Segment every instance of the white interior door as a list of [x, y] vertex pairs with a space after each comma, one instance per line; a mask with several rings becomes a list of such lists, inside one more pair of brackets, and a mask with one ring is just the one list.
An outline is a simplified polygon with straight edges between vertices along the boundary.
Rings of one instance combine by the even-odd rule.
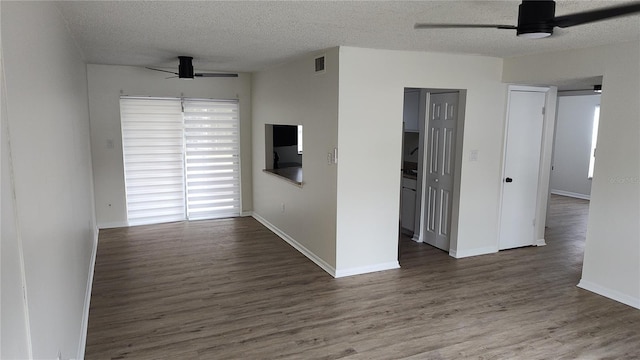
[[453, 200], [453, 190], [456, 128], [458, 104], [458, 92], [454, 93], [431, 94], [429, 106], [429, 120], [426, 131], [427, 146], [426, 165], [426, 177], [424, 187], [426, 192], [423, 196], [425, 203], [424, 242], [449, 252], [450, 244], [451, 212]]
[[507, 118], [507, 131], [501, 214], [500, 245], [500, 250], [525, 246], [535, 245], [535, 224], [539, 178], [542, 137], [544, 121], [545, 92], [517, 91], [510, 91]]

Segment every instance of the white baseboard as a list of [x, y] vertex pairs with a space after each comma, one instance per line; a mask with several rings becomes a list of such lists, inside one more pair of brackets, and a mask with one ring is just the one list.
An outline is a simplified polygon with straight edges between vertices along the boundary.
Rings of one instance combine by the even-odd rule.
[[540, 239], [536, 240], [536, 241], [534, 245], [537, 246], [546, 246], [546, 242], [544, 238]]
[[581, 288], [597, 294], [619, 302], [635, 308], [640, 310], [640, 299], [600, 285], [594, 283], [583, 279], [582, 278], [577, 286]]
[[98, 223], [98, 228], [101, 229], [120, 228], [124, 227], [128, 227], [130, 225], [126, 222], [106, 222], [104, 223]]
[[254, 213], [253, 212], [252, 217], [262, 224], [286, 242], [308, 258], [321, 268], [332, 276], [336, 278], [336, 269], [332, 266], [316, 255], [294, 239], [262, 217], [258, 214]]
[[239, 215], [242, 217], [252, 217], [253, 215], [253, 211], [244, 211]]
[[449, 251], [449, 255], [457, 259], [488, 254], [496, 253], [500, 250], [496, 247], [491, 245], [491, 247], [487, 247], [471, 249], [466, 249], [457, 251], [453, 249]]
[[392, 262], [384, 263], [360, 267], [344, 269], [340, 269], [336, 270], [335, 278], [338, 278], [369, 273], [388, 270], [401, 268], [398, 261], [394, 261]]
[[92, 251], [90, 259], [89, 270], [87, 281], [85, 297], [81, 327], [80, 339], [76, 359], [84, 359], [86, 344], [88, 327], [89, 313], [92, 288], [95, 267], [99, 234], [99, 229], [96, 228], [92, 247]]
[[549, 192], [552, 194], [569, 197], [587, 200], [590, 200], [590, 195], [564, 191], [562, 190], [557, 190], [553, 189]]

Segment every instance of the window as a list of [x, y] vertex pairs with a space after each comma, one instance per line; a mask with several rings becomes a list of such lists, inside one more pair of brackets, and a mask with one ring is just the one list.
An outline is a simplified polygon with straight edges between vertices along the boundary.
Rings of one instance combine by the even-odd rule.
[[590, 158], [588, 170], [588, 177], [589, 179], [593, 178], [595, 160], [597, 140], [599, 123], [600, 106], [599, 105], [595, 107], [593, 119], [591, 146]]
[[143, 98], [122, 97], [120, 101], [128, 224], [134, 225], [235, 216], [240, 215], [239, 150], [239, 126], [237, 101]]

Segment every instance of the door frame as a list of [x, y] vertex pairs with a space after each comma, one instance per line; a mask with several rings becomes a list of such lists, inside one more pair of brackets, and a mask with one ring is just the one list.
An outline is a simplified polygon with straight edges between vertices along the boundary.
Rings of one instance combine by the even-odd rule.
[[497, 249], [500, 249], [500, 235], [502, 227], [502, 211], [504, 188], [505, 184], [503, 180], [506, 176], [505, 172], [507, 149], [507, 132], [509, 124], [509, 108], [511, 101], [511, 93], [517, 91], [545, 93], [545, 112], [543, 118], [543, 123], [538, 181], [534, 231], [534, 236], [532, 246], [542, 246], [546, 245], [544, 235], [546, 222], [547, 206], [549, 199], [549, 191], [554, 134], [556, 117], [557, 99], [557, 87], [553, 86], [537, 86], [517, 85], [513, 84], [508, 86], [503, 135], [502, 158], [500, 184], [499, 215], [497, 239]]
[[[417, 204], [419, 200], [419, 211], [416, 211], [415, 217], [413, 241], [421, 243], [425, 243], [424, 238], [424, 228], [425, 208], [424, 204], [425, 200], [425, 182], [426, 152], [427, 146], [426, 135], [426, 131], [429, 120], [429, 108], [431, 93], [430, 89], [421, 89], [421, 96], [419, 122], [420, 135], [419, 136], [419, 147], [418, 170], [420, 182], [418, 182], [416, 191]], [[424, 96], [422, 96], [422, 92], [424, 92]]]

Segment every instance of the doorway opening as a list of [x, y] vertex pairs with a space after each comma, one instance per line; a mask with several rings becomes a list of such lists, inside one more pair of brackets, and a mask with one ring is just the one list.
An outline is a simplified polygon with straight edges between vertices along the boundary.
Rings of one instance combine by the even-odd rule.
[[565, 196], [589, 200], [595, 162], [601, 93], [593, 92], [593, 85], [590, 90], [558, 90], [557, 116], [554, 139], [553, 158], [551, 168], [550, 193]]
[[554, 134], [553, 153], [549, 191], [549, 201], [545, 238], [551, 241], [562, 242], [561, 246], [580, 247], [580, 257], [583, 257], [591, 192], [591, 186], [596, 160], [602, 77], [593, 77], [567, 82], [558, 86], [558, 97], [556, 125]]
[[[510, 86], [507, 108], [507, 127], [505, 133], [506, 138], [499, 246], [500, 250], [527, 246], [546, 245], [547, 237], [556, 243], [564, 238], [570, 243], [578, 237], [583, 247], [586, 231], [592, 173], [594, 169], [600, 96], [594, 89], [601, 89], [602, 77], [566, 82], [549, 87]], [[529, 182], [529, 189], [516, 191], [514, 184], [523, 184], [523, 179]], [[532, 174], [518, 174], [526, 165], [532, 169]], [[517, 128], [526, 128], [518, 137]], [[528, 211], [519, 208], [526, 202]], [[531, 146], [526, 149], [520, 149], [529, 142]], [[524, 159], [532, 154], [536, 154], [533, 158]], [[537, 125], [535, 129], [529, 129], [533, 124]], [[542, 107], [542, 114], [536, 110]], [[518, 157], [519, 149], [522, 156]]]
[[400, 243], [412, 240], [418, 243], [425, 243], [448, 253], [455, 238], [458, 213], [461, 154], [466, 89], [404, 88], [402, 166], [401, 175], [400, 230]]

